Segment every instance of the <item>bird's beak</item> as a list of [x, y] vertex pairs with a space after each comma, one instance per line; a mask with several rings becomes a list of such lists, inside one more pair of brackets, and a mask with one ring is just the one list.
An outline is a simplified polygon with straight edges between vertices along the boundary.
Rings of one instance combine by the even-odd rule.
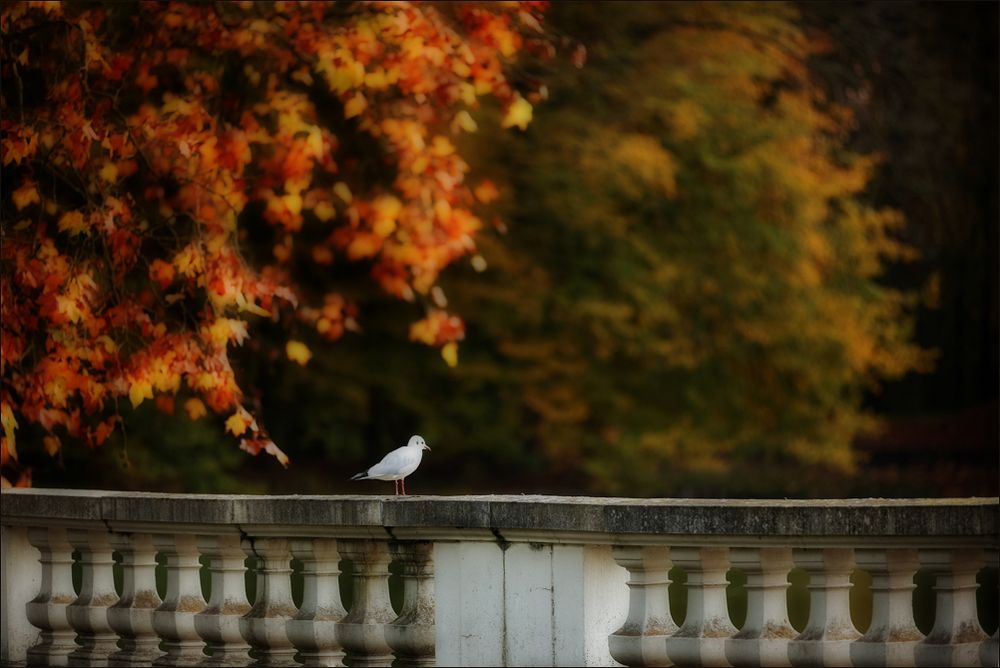
[[430, 447], [425, 444], [423, 447], [423, 449], [430, 451], [431, 449]]

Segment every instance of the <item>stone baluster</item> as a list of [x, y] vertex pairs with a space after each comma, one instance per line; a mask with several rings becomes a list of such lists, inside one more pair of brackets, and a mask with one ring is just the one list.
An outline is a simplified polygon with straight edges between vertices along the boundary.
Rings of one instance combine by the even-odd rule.
[[204, 643], [195, 629], [195, 616], [205, 608], [200, 581], [200, 565], [195, 536], [188, 534], [156, 534], [153, 539], [155, 546], [165, 560], [167, 580], [164, 602], [153, 612], [154, 629], [163, 640], [163, 648], [167, 653], [156, 661], [154, 665], [171, 666], [189, 666], [198, 664], [205, 659]]
[[162, 602], [156, 590], [155, 577], [155, 549], [150, 535], [142, 533], [122, 534], [114, 532], [111, 536], [111, 544], [122, 557], [122, 595], [118, 602], [108, 610], [108, 622], [119, 636], [121, 649], [110, 657], [109, 664], [116, 666], [148, 666], [163, 653], [158, 649], [160, 640], [153, 627], [153, 612]]
[[222, 533], [215, 535], [199, 535], [196, 540], [200, 553], [207, 557], [210, 576], [210, 599], [206, 607], [194, 616], [194, 625], [198, 634], [206, 643], [209, 656], [202, 661], [202, 666], [246, 666], [252, 661], [249, 653], [250, 647], [241, 633], [240, 619], [252, 609], [246, 595], [245, 566], [246, 556], [241, 546], [241, 535], [233, 533]]
[[671, 567], [670, 547], [613, 546], [613, 557], [616, 563], [628, 571], [629, 606], [627, 618], [623, 626], [609, 636], [609, 650], [615, 660], [627, 666], [667, 666], [671, 664], [666, 652], [666, 638], [679, 630], [670, 614], [668, 591], [670, 582], [668, 574]]
[[67, 617], [67, 608], [77, 597], [72, 584], [72, 546], [69, 542], [64, 528], [32, 527], [27, 532], [29, 543], [40, 551], [41, 585], [38, 595], [25, 606], [28, 622], [41, 630], [38, 643], [27, 650], [27, 665], [67, 666], [68, 657], [77, 647], [74, 641], [76, 634]]
[[734, 666], [789, 666], [788, 642], [798, 634], [788, 621], [786, 594], [789, 585], [788, 574], [794, 566], [791, 548], [777, 547], [760, 548], [737, 548], [732, 551], [732, 564], [746, 573], [747, 609], [747, 618], [741, 630], [726, 642], [727, 659]]
[[[1000, 664], [1000, 626], [995, 633], [982, 643], [979, 652], [980, 665], [989, 668], [994, 668]], [[1000, 554], [992, 550], [987, 553], [989, 557], [988, 565], [994, 568], [1000, 567]], [[1000, 595], [1000, 580], [998, 580], [998, 595]]]
[[385, 638], [397, 657], [396, 668], [405, 668], [435, 665], [435, 607], [433, 542], [394, 542], [389, 546], [392, 557], [401, 566], [403, 583], [403, 601], [400, 615], [385, 627]]
[[913, 621], [912, 592], [915, 587], [913, 579], [919, 565], [916, 549], [858, 549], [856, 553], [857, 565], [869, 573], [872, 579], [872, 621], [867, 631], [850, 646], [851, 661], [856, 666], [890, 666], [913, 665], [915, 644], [923, 637]]
[[823, 549], [798, 549], [794, 551], [795, 563], [809, 575], [810, 607], [808, 623], [804, 631], [789, 643], [789, 661], [796, 666], [850, 666], [850, 647], [852, 642], [861, 636], [853, 624], [850, 614], [850, 576], [855, 564], [853, 550], [849, 548], [827, 548]]
[[94, 530], [72, 529], [68, 532], [70, 544], [79, 551], [82, 576], [80, 593], [76, 600], [66, 608], [67, 619], [77, 632], [77, 641], [80, 646], [69, 655], [67, 664], [82, 666], [107, 666], [110, 655], [117, 650], [117, 635], [108, 623], [108, 610], [118, 599], [113, 580], [113, 552], [108, 531], [103, 528]]
[[916, 665], [933, 666], [962, 666], [975, 665], [979, 660], [979, 651], [982, 644], [988, 637], [979, 623], [976, 595], [978, 570], [984, 565], [984, 555], [982, 549], [929, 549], [920, 551], [921, 565], [935, 574], [936, 608], [935, 623], [930, 632], [915, 648]]
[[339, 545], [341, 556], [352, 561], [353, 571], [354, 599], [348, 614], [338, 626], [338, 637], [346, 652], [346, 657], [351, 666], [390, 666], [393, 659], [391, 650], [385, 639], [385, 625], [394, 620], [396, 616], [391, 606], [388, 587], [388, 566], [390, 559], [387, 546], [384, 542], [372, 540], [340, 540]]
[[344, 653], [336, 636], [336, 626], [347, 614], [342, 603], [339, 584], [339, 554], [336, 540], [327, 538], [293, 539], [290, 544], [292, 555], [302, 562], [303, 588], [303, 599], [298, 614], [287, 623], [287, 632], [290, 639], [299, 652], [296, 659], [305, 666], [343, 666]]
[[241, 632], [259, 654], [256, 666], [295, 666], [294, 656], [296, 651], [288, 635], [286, 625], [297, 613], [291, 594], [290, 577], [292, 570], [290, 566], [291, 557], [287, 538], [257, 537], [251, 540], [248, 553], [259, 558], [259, 564], [257, 572], [256, 599], [250, 611], [241, 618]]
[[726, 588], [728, 584], [726, 574], [729, 567], [729, 550], [725, 547], [681, 547], [671, 549], [672, 561], [686, 571], [688, 599], [686, 619], [678, 631], [666, 640], [668, 657], [677, 665], [729, 666], [725, 654], [725, 640], [737, 632], [730, 619], [727, 605]]

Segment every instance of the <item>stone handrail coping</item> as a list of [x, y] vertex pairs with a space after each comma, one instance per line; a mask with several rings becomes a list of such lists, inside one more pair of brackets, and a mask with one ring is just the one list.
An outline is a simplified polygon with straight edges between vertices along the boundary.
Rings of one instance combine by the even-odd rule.
[[799, 539], [808, 543], [881, 540], [918, 546], [958, 540], [964, 544], [998, 545], [999, 498], [764, 500], [709, 499], [650, 499], [528, 495], [434, 496], [292, 495], [287, 496], [182, 494], [32, 488], [2, 490], [0, 517], [4, 525], [102, 521], [115, 531], [139, 524], [169, 524], [179, 530], [202, 531], [221, 525], [253, 527], [255, 533], [267, 532], [268, 526], [288, 536], [290, 527], [302, 527], [302, 535], [358, 533], [404, 538], [447, 539], [479, 535], [485, 539], [549, 542], [646, 542], [659, 535], [676, 545], [696, 536], [699, 545], [713, 538], [730, 542], [733, 537], [752, 538], [754, 543], [773, 539], [789, 545]]

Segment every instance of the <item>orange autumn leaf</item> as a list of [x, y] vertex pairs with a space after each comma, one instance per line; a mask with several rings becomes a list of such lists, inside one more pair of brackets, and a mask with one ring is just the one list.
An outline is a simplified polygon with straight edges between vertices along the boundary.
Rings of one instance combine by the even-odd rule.
[[40, 203], [40, 197], [35, 183], [31, 181], [26, 181], [22, 186], [12, 192], [11, 196], [15, 206], [19, 211], [34, 203]]
[[151, 278], [159, 285], [161, 289], [166, 289], [173, 282], [175, 275], [175, 269], [173, 264], [164, 261], [160, 259], [155, 259], [150, 265], [149, 273]]
[[160, 411], [168, 415], [173, 415], [175, 407], [174, 399], [173, 396], [166, 394], [160, 394], [155, 397], [155, 405]]
[[382, 240], [380, 236], [376, 234], [358, 233], [350, 242], [347, 248], [347, 253], [350, 260], [358, 260], [370, 257], [377, 253], [382, 244]]
[[43, 444], [46, 451], [49, 455], [54, 457], [59, 451], [61, 447], [61, 441], [57, 436], [51, 435], [43, 436]]
[[484, 204], [489, 204], [494, 201], [499, 197], [499, 190], [493, 181], [487, 179], [479, 183], [474, 190], [474, 194], [479, 201]]
[[197, 398], [190, 398], [184, 402], [184, 407], [190, 420], [195, 420], [199, 419], [207, 414], [207, 410], [203, 402]]
[[81, 211], [70, 211], [62, 215], [59, 220], [58, 229], [63, 232], [67, 232], [71, 235], [77, 235], [86, 231], [89, 226]]

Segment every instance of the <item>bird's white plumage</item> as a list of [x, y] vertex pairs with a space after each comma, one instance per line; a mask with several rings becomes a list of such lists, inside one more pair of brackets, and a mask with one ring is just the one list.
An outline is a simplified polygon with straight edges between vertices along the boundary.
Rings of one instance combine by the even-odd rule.
[[415, 435], [410, 438], [407, 445], [390, 452], [378, 463], [368, 469], [365, 475], [358, 479], [393, 480], [401, 480], [415, 471], [421, 462], [423, 449], [428, 449], [422, 437]]

